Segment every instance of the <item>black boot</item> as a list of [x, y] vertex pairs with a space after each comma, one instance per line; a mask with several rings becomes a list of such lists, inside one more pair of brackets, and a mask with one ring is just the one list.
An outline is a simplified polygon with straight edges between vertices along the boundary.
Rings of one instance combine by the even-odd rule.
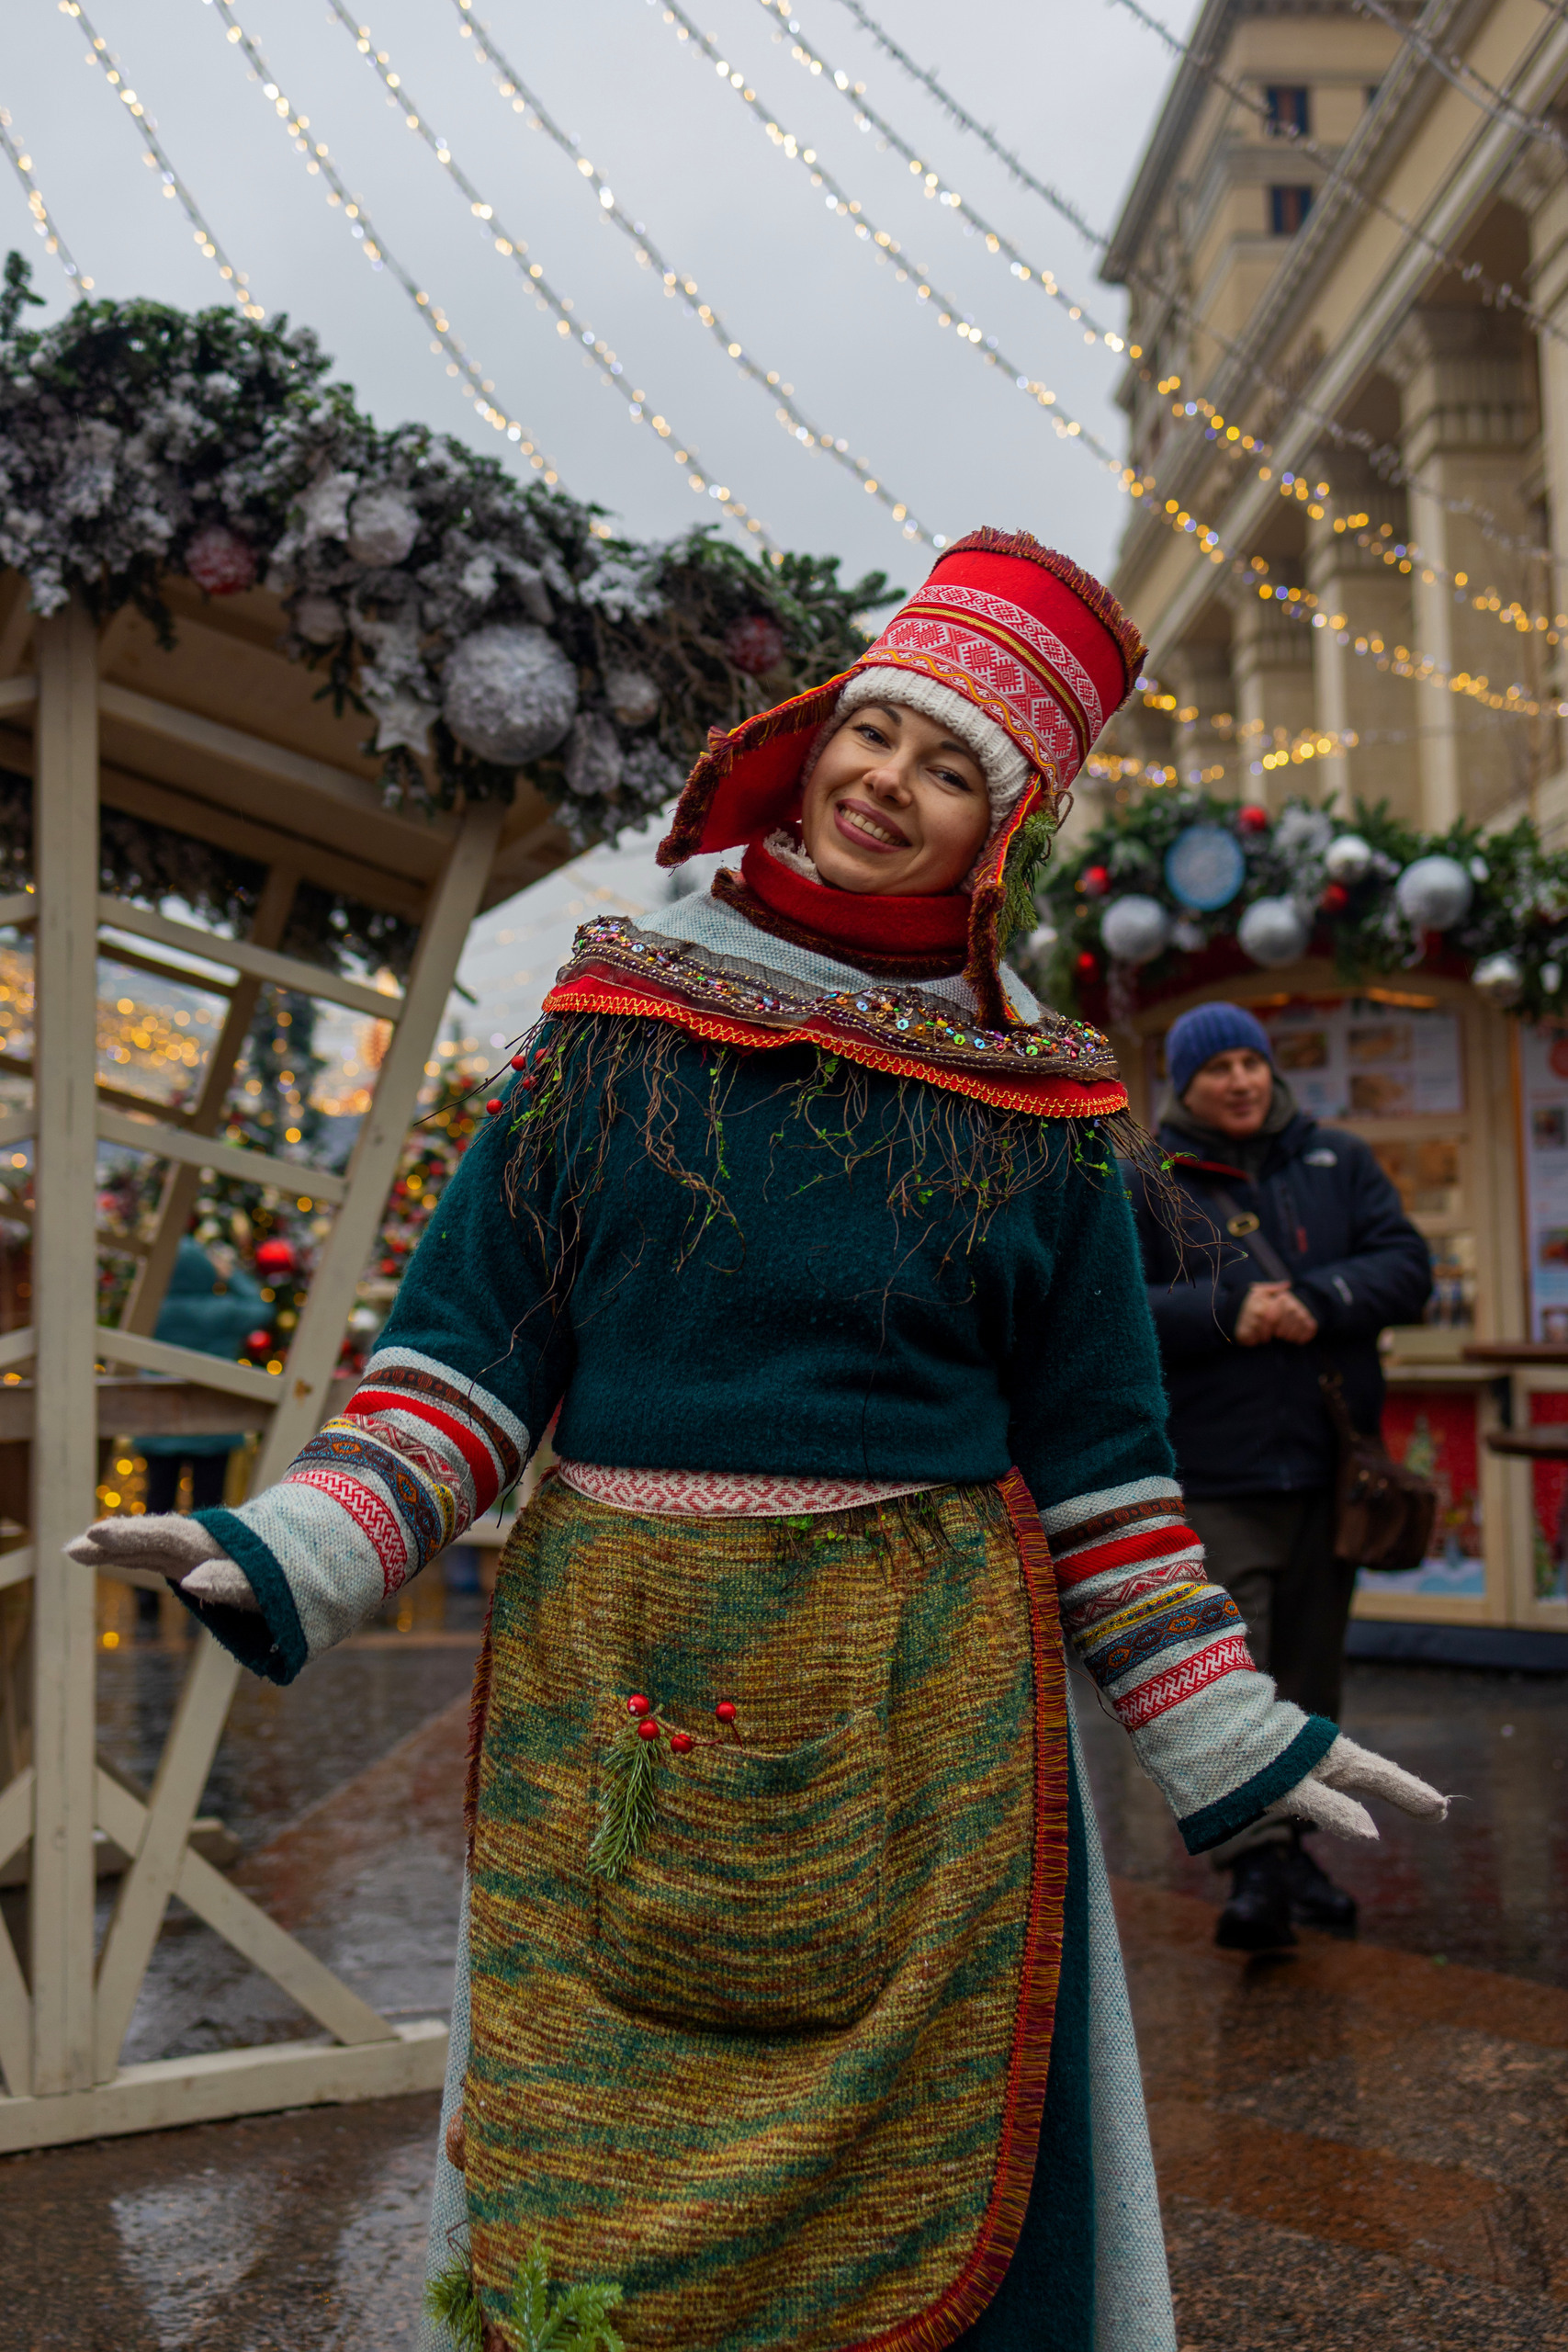
[[1352, 1895], [1336, 1884], [1320, 1867], [1299, 1835], [1286, 1850], [1285, 1871], [1291, 1918], [1298, 1923], [1348, 1936], [1355, 1932], [1359, 1906]]
[[1291, 1925], [1292, 1906], [1287, 1871], [1290, 1849], [1278, 1840], [1244, 1851], [1234, 1863], [1232, 1894], [1220, 1912], [1214, 1940], [1220, 1948], [1256, 1952], [1293, 1946], [1297, 1941]]

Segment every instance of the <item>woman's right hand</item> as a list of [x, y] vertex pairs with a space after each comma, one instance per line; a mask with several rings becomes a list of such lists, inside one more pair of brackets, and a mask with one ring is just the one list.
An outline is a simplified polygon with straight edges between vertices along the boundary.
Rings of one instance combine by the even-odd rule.
[[248, 1579], [208, 1531], [195, 1520], [175, 1513], [108, 1518], [96, 1522], [64, 1547], [67, 1556], [84, 1566], [138, 1569], [162, 1575], [188, 1596], [201, 1601], [256, 1611], [259, 1606]]

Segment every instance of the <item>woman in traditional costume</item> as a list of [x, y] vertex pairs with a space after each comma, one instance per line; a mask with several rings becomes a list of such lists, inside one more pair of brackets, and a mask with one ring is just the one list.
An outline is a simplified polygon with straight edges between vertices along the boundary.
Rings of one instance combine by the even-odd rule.
[[[739, 870], [638, 922], [603, 916], [583, 926], [505, 1097], [442, 1200], [360, 1387], [275, 1487], [238, 1509], [134, 1527], [220, 1642], [278, 1682], [351, 1632], [515, 1482], [554, 1414], [558, 1457], [503, 1553], [476, 1684], [465, 1907], [432, 2245], [448, 2315], [429, 2342], [533, 2345], [545, 2310], [536, 2246], [564, 2290], [618, 2287], [612, 2323], [590, 2294], [559, 2338], [685, 2351], [1171, 2352], [1175, 2343], [1156, 2190], [1118, 1944], [1068, 1698], [1066, 1648], [1085, 1666], [1197, 1852], [1279, 1806], [1351, 1834], [1376, 1835], [1351, 1787], [1438, 1815], [1443, 1799], [1275, 1695], [1182, 1515], [1135, 1236], [1115, 1154], [1136, 1144], [1106, 1039], [1039, 1006], [1002, 960], [1072, 778], [1138, 673], [1137, 632], [1100, 585], [1027, 536], [982, 531], [956, 543], [853, 670], [715, 739], [682, 796], [660, 863], [745, 844]], [[110, 1521], [77, 1549], [103, 1558], [132, 1536]]]

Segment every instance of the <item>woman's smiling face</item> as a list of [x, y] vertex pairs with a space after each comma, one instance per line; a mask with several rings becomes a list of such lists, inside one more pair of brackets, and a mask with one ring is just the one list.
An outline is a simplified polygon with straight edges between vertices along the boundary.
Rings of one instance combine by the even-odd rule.
[[821, 752], [806, 789], [801, 821], [804, 846], [825, 883], [845, 890], [909, 896], [940, 894], [954, 889], [971, 868], [990, 830], [990, 811], [984, 774], [976, 757], [936, 723], [904, 705], [862, 705], [839, 729]]

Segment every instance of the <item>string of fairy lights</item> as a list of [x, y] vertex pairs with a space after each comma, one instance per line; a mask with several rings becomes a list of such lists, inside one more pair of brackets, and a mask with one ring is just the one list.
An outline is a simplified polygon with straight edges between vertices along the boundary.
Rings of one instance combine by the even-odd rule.
[[578, 174], [597, 198], [604, 217], [632, 243], [638, 266], [656, 272], [669, 298], [683, 296], [682, 315], [694, 322], [718, 346], [740, 375], [773, 398], [775, 421], [805, 448], [819, 450], [853, 474], [866, 492], [879, 499], [909, 541], [941, 544], [873, 468], [852, 453], [847, 438], [829, 434], [804, 413], [780, 370], [768, 368], [741, 344], [711, 304], [699, 299], [700, 287], [691, 273], [670, 265], [641, 221], [631, 219], [591, 159], [579, 153], [578, 144], [557, 122], [489, 32], [471, 14], [473, 0], [453, 0], [460, 18], [459, 35], [472, 42], [472, 53], [493, 71], [497, 94], [533, 129], [540, 131], [572, 162]]
[[539, 308], [554, 313], [558, 335], [574, 339], [598, 361], [598, 379], [619, 396], [636, 423], [648, 422], [656, 436], [670, 446], [693, 491], [708, 495], [770, 548], [774, 545], [763, 524], [726, 486], [709, 479], [689, 437], [684, 437], [631, 381], [613, 347], [581, 319], [575, 299], [559, 294], [544, 275], [542, 265], [528, 258], [528, 243], [507, 228], [497, 210], [458, 163], [450, 145], [436, 134], [392, 64], [388, 51], [376, 48], [369, 28], [358, 22], [341, 0], [328, 0], [329, 10], [401, 108], [407, 127], [418, 135], [467, 200], [473, 217], [487, 225], [495, 253], [515, 266]]
[[246, 317], [258, 321], [267, 315], [250, 290], [246, 274], [229, 260], [184, 180], [175, 171], [136, 91], [127, 84], [104, 39], [96, 31], [79, 0], [59, 0], [60, 11], [80, 24], [90, 40], [85, 61], [101, 73], [142, 140], [144, 163], [160, 172], [164, 197], [177, 201], [192, 226], [195, 240], [204, 257], [215, 266], [238, 310]]
[[302, 159], [308, 175], [322, 179], [328, 206], [342, 212], [372, 270], [389, 269], [426, 323], [433, 353], [446, 353], [448, 377], [458, 380], [464, 396], [474, 400], [476, 414], [502, 434], [552, 487], [559, 480], [558, 471], [539, 445], [538, 437], [523, 421], [494, 403], [495, 384], [457, 334], [444, 308], [413, 277], [378, 232], [372, 220], [338, 173], [325, 141], [310, 138], [310, 118], [296, 110], [272, 76], [264, 54], [241, 24], [230, 0], [205, 0], [225, 25], [227, 40], [245, 58], [283, 129]]
[[7, 110], [0, 107], [0, 146], [21, 185], [36, 232], [43, 238], [45, 250], [57, 259], [78, 298], [93, 290], [94, 280], [82, 273], [62, 234], [39, 187], [30, 153], [16, 135], [13, 119]]
[[1120, 354], [1127, 347], [1120, 334], [1104, 326], [1081, 299], [1065, 289], [1053, 268], [1027, 258], [1015, 243], [983, 217], [952, 185], [942, 185], [942, 176], [866, 98], [864, 82], [852, 83], [848, 73], [832, 65], [824, 53], [811, 46], [787, 0], [755, 0], [776, 27], [782, 17], [792, 39], [789, 57], [815, 78], [822, 76], [854, 109], [857, 122], [874, 130], [920, 180], [925, 195], [964, 220], [985, 242], [987, 253], [1005, 256], [1021, 283], [1036, 286], [1064, 310], [1069, 321], [1082, 325], [1085, 345], [1102, 341], [1110, 351]]
[[1444, 56], [1416, 23], [1404, 24], [1382, 0], [1357, 0], [1358, 7], [1401, 35], [1453, 87], [1487, 115], [1555, 148], [1561, 153], [1568, 156], [1568, 142], [1560, 128], [1546, 116], [1529, 114], [1508, 96], [1461, 58]]
[[[466, 375], [465, 394], [475, 399], [478, 413], [511, 436], [547, 479], [556, 473], [525, 426], [492, 405], [493, 386], [464, 349], [442, 310], [386, 252], [384, 243], [336, 174], [323, 142], [306, 140], [309, 123], [268, 80], [265, 57], [239, 25], [231, 0], [208, 0], [226, 20], [230, 40], [240, 45], [313, 175], [319, 169], [328, 182], [328, 201], [341, 205], [374, 266], [387, 261], [437, 334], [434, 348], [447, 352], [449, 374]], [[866, 109], [863, 85], [856, 85], [802, 39], [795, 40], [791, 54], [815, 78], [826, 78], [919, 175], [926, 193], [936, 195], [982, 237], [987, 251], [1005, 251], [1017, 277], [1042, 286], [1070, 312], [1081, 311], [1051, 273], [997, 235], [925, 162], [886, 119]], [[814, 186], [826, 188], [829, 209], [852, 222], [860, 241], [874, 246], [885, 258], [897, 259], [903, 254], [899, 243], [866, 218], [861, 201], [852, 198], [823, 166], [819, 156], [772, 119], [754, 91], [678, 6], [662, 7], [663, 21], [675, 27], [677, 36], [710, 60], [727, 83], [763, 122], [774, 144], [810, 173]], [[1119, 486], [1177, 533], [1193, 537], [1208, 560], [1266, 574], [1269, 567], [1261, 557], [1245, 560], [1224, 546], [1217, 529], [1170, 499], [1156, 507], [1157, 477], [1122, 465], [1081, 421], [1058, 413], [1050, 419], [1060, 437], [1081, 440], [1117, 479]], [[93, 43], [92, 61], [107, 74], [118, 96], [141, 124], [151, 160], [164, 170], [165, 190], [175, 194], [191, 218], [200, 248], [222, 269], [236, 300], [254, 315], [265, 314], [250, 301], [243, 276], [228, 264], [193, 199], [157, 143], [136, 93], [125, 87], [102, 40], [85, 17], [79, 0], [61, 0], [63, 12], [82, 22]], [[355, 23], [341, 0], [328, 0], [335, 17], [352, 34], [403, 110], [411, 128], [418, 129], [480, 218], [493, 221], [495, 213], [415, 110], [385, 54], [373, 51], [367, 29]], [[871, 488], [909, 537], [942, 542], [910, 515], [907, 501], [896, 499], [864, 461], [849, 458], [847, 444], [817, 432], [787, 395], [777, 403], [780, 419], [799, 438], [847, 462], [863, 486]], [[1025, 378], [972, 320], [960, 312], [956, 300], [932, 286], [927, 274], [916, 270], [917, 300], [934, 305], [943, 326], [956, 322], [961, 338], [983, 349], [989, 364], [1012, 375], [1019, 389], [1031, 390], [1041, 408], [1061, 410], [1050, 389]], [[1538, 716], [1540, 707], [1516, 686], [1497, 697], [1484, 678], [1471, 679], [1463, 672], [1450, 677], [1439, 663], [1418, 651], [1400, 647], [1392, 658], [1422, 682], [1478, 695], [1495, 707], [1523, 716]], [[618, 381], [624, 373], [606, 343], [577, 325], [572, 301], [542, 283], [530, 266], [527, 279], [542, 306], [555, 309], [558, 332], [581, 334], [584, 345], [601, 364], [602, 380], [635, 396], [635, 388]], [[1228, 425], [1207, 401], [1172, 402], [1172, 413], [1183, 423], [1194, 422], [1229, 455], [1254, 459], [1271, 453], [1269, 445]], [[1506, 604], [1495, 589], [1470, 598], [1474, 609], [1487, 613], [1518, 635], [1540, 632], [1554, 646], [1568, 616], [1528, 612], [1516, 599]], [[1469, 586], [1467, 575], [1427, 559], [1418, 547], [1399, 543], [1387, 548], [1362, 526], [1356, 543], [1385, 563], [1407, 571], [1419, 568], [1429, 583], [1438, 578], [1462, 591]], [[1327, 616], [1316, 610], [1317, 599], [1304, 591], [1260, 585], [1259, 594], [1277, 598], [1290, 609], [1290, 616], [1343, 632], [1344, 616]], [[704, 490], [760, 537], [767, 537], [741, 503], [729, 497], [727, 488], [704, 479], [689, 448], [677, 447], [673, 453], [689, 474], [692, 488]], [[487, 62], [521, 94], [540, 127], [568, 149], [573, 144], [548, 119], [533, 92], [522, 93], [508, 60], [480, 33]], [[1326, 481], [1309, 486], [1303, 478], [1287, 474], [1280, 479], [1281, 494], [1305, 500], [1313, 520], [1320, 519], [1334, 493]], [[777, 393], [782, 381], [776, 371], [761, 370], [745, 351], [733, 352], [725, 342], [726, 355]], [[574, 158], [593, 187], [607, 215], [620, 212], [607, 186], [587, 159]], [[929, 74], [918, 75], [966, 129], [977, 129]], [[496, 225], [495, 243], [521, 266], [527, 249]], [[700, 304], [695, 312], [716, 341], [728, 333], [710, 305]], [[772, 17], [784, 15], [789, 32], [799, 35], [798, 22], [786, 15], [788, 0], [758, 0]], [[1091, 319], [1085, 336], [1115, 350], [1122, 342]], [[896, 50], [864, 9], [855, 6], [851, 11], [887, 49]], [[664, 267], [659, 274], [683, 293], [695, 294], [696, 284]], [[1367, 515], [1336, 515], [1336, 530], [1353, 532], [1369, 522]], [[23, 176], [36, 220], [43, 201], [35, 180]], [[1173, 40], [1132, 0], [1121, 1], [1169, 41]], [[638, 226], [621, 214], [615, 224], [637, 238]], [[639, 244], [653, 267], [657, 258], [643, 231]], [[1181, 389], [1179, 377], [1161, 380], [1160, 393]], [[7, 152], [15, 169], [19, 152], [7, 135]], [[1264, 463], [1257, 468], [1260, 480], [1271, 480], [1271, 469]], [[471, 13], [472, 0], [454, 0], [458, 9]], [[480, 29], [473, 26], [470, 15], [463, 28], [471, 38]], [[1367, 640], [1368, 652], [1376, 658], [1384, 649]], [[1244, 92], [1230, 94], [1258, 110]], [[1472, 513], [1469, 502], [1444, 502]], [[900, 266], [897, 277], [907, 283], [910, 272]], [[659, 437], [680, 441], [671, 427]], [[1359, 651], [1361, 640], [1350, 638], [1351, 650]], [[898, 51], [899, 62], [913, 67]], [[654, 416], [655, 430], [664, 420]]]

